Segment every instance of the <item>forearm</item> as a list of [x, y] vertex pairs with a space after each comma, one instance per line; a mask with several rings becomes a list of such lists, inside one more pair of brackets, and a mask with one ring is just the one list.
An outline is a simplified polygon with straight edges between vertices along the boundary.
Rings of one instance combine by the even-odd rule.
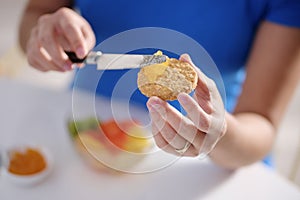
[[247, 75], [244, 83], [242, 92], [239, 98], [233, 115], [227, 114], [226, 117], [228, 128], [227, 132], [217, 145], [215, 149], [211, 154], [211, 159], [223, 166], [234, 168], [252, 163], [263, 158], [270, 150], [276, 134], [276, 130], [288, 104], [299, 81], [300, 63], [300, 30], [296, 28], [287, 27], [267, 22], [265, 22], [260, 25], [247, 65]]
[[263, 158], [270, 150], [272, 146], [275, 136], [275, 129], [273, 125], [265, 118], [257, 114], [253, 113], [240, 113], [232, 115], [226, 112], [227, 131], [223, 138], [219, 142], [216, 146], [214, 150], [210, 154], [210, 158], [218, 164], [227, 168], [237, 168], [254, 162]]

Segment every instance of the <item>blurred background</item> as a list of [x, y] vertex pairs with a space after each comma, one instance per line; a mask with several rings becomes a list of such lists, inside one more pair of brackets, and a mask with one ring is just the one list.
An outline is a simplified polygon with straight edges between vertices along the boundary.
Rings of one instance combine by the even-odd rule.
[[[73, 72], [63, 73], [51, 72], [43, 73], [29, 67], [23, 54], [18, 45], [18, 25], [26, 0], [0, 0], [0, 25], [1, 29], [0, 36], [0, 78], [6, 77], [7, 78], [12, 79], [36, 86], [37, 87], [43, 87], [52, 90], [66, 90], [68, 87], [73, 75]], [[300, 186], [300, 120], [300, 84], [290, 104], [279, 129], [277, 139], [273, 149], [274, 165], [275, 170], [293, 182]]]
[[36, 85], [41, 87], [45, 87], [53, 89], [65, 89], [68, 85], [72, 76], [72, 72], [65, 73], [61, 73], [53, 72], [42, 73], [28, 66], [26, 59], [18, 45], [18, 27], [21, 15], [27, 0], [0, 0], [0, 25], [1, 29], [0, 38], [0, 76], [5, 76], [16, 79]]

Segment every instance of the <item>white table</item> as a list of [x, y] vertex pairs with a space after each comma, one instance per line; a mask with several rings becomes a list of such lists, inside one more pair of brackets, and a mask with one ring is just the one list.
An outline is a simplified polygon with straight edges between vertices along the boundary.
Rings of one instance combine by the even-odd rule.
[[182, 159], [170, 166], [152, 173], [142, 174], [132, 174], [116, 175], [100, 173], [91, 169], [76, 153], [68, 135], [65, 124], [66, 120], [71, 115], [71, 93], [65, 92], [50, 91], [2, 78], [0, 82], [0, 148], [5, 148], [10, 144], [34, 142], [48, 147], [53, 155], [55, 160], [53, 172], [43, 183], [33, 187], [21, 187], [7, 181], [4, 177], [0, 175], [0, 200], [15, 200], [20, 199], [24, 200], [47, 199], [55, 200], [100, 199], [128, 199], [132, 200], [139, 199], [219, 199], [293, 199], [300, 199], [300, 190], [295, 186], [261, 163], [257, 163], [233, 172], [221, 168], [208, 161], [201, 161], [193, 159]]

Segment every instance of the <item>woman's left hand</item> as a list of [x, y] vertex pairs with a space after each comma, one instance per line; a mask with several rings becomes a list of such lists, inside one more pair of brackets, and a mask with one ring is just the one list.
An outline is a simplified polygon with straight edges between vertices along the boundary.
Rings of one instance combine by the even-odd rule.
[[189, 55], [183, 54], [179, 59], [190, 63], [195, 69], [198, 75], [198, 83], [193, 97], [189, 96], [188, 94], [182, 93], [177, 96], [180, 103], [188, 115], [183, 116], [180, 112], [166, 102], [157, 97], [152, 97], [148, 100], [147, 104], [152, 122], [152, 130], [156, 144], [159, 147], [165, 151], [180, 156], [193, 156], [206, 155], [211, 151], [222, 136], [226, 133], [227, 127], [225, 119], [225, 111], [222, 99], [214, 81], [209, 78], [204, 74], [193, 64]]

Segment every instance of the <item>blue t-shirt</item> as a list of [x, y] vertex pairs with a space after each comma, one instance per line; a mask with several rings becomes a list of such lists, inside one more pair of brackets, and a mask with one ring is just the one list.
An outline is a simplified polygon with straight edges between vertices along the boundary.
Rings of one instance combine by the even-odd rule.
[[[224, 100], [226, 109], [232, 113], [244, 79], [244, 66], [256, 32], [260, 23], [265, 20], [289, 26], [300, 26], [300, 0], [233, 0], [229, 1], [219, 0], [190, 0], [185, 2], [178, 0], [167, 1], [155, 0], [148, 1], [116, 0], [105, 1], [101, 0], [97, 1], [87, 0], [76, 0], [75, 5], [79, 10], [84, 18], [91, 24], [96, 36], [97, 44], [99, 44], [108, 38], [123, 31], [135, 28], [146, 27], [159, 27], [171, 29], [185, 34], [201, 44], [212, 58], [219, 70], [225, 86], [226, 97]], [[127, 72], [126, 70], [112, 71], [96, 71], [95, 67], [87, 67], [78, 71], [75, 81], [74, 86], [83, 89], [91, 90], [91, 85], [102, 76], [96, 89], [97, 93], [109, 97], [112, 95], [113, 90], [120, 79]], [[136, 74], [129, 76], [125, 76], [129, 79], [122, 82], [124, 89], [117, 90], [125, 95], [127, 88], [137, 88], [136, 83]], [[147, 98], [141, 94], [138, 90], [132, 92], [131, 100], [145, 105]], [[141, 53], [154, 53], [144, 49]], [[174, 102], [175, 107], [178, 107], [178, 103]]]
[[[226, 94], [223, 97], [227, 111], [232, 112], [235, 106], [236, 100], [240, 93], [245, 74], [244, 67], [259, 24], [264, 20], [287, 26], [296, 27], [300, 27], [300, 0], [233, 0], [229, 1], [219, 0], [191, 0], [183, 2], [182, 0], [172, 0], [167, 1], [159, 0], [144, 1], [120, 0], [100, 0], [96, 1], [88, 0], [76, 0], [75, 5], [79, 10], [84, 18], [91, 24], [96, 36], [97, 44], [101, 43], [110, 37], [121, 32], [131, 29], [143, 27], [159, 27], [166, 28], [181, 32], [201, 44], [212, 58], [219, 70], [224, 84]], [[97, 71], [95, 67], [86, 67], [78, 71], [74, 82], [74, 86], [86, 90], [95, 90], [99, 94], [110, 97], [117, 85], [119, 98], [126, 97], [130, 94], [132, 101], [145, 105], [147, 98], [140, 93], [137, 89], [136, 80], [136, 71], [127, 76], [128, 70], [110, 71]], [[145, 49], [141, 51], [138, 50], [134, 53], [154, 53]], [[175, 107], [179, 108], [178, 101], [171, 102]], [[268, 163], [269, 156], [263, 161]], [[123, 84], [118, 84], [121, 78]], [[100, 82], [97, 81], [101, 75]], [[99, 83], [96, 87], [95, 88], [95, 83]], [[107, 49], [98, 49], [104, 51]]]

